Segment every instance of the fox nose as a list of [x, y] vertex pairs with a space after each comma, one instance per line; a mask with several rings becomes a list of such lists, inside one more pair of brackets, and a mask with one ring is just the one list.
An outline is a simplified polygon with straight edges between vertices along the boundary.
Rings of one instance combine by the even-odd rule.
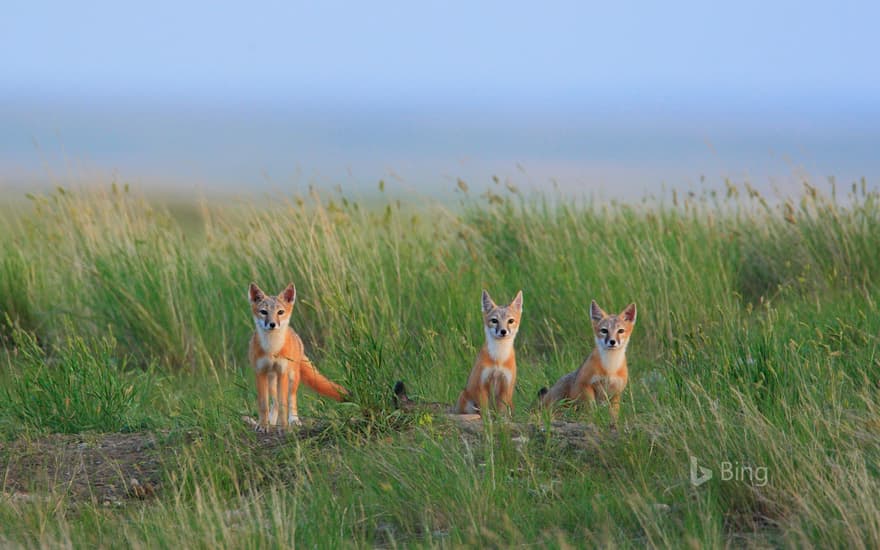
[[274, 329], [276, 327], [276, 323], [274, 322], [270, 322], [269, 324], [269, 328], [272, 329]]
[[501, 336], [507, 336], [505, 335], [509, 332], [505, 329], [501, 329], [500, 332]]
[[616, 345], [616, 341], [614, 339], [610, 339], [609, 342], [610, 345], [612, 346]]

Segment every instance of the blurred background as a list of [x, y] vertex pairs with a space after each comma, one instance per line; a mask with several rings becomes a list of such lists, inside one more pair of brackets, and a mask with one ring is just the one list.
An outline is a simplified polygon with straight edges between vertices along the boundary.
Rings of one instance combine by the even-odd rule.
[[665, 188], [723, 188], [725, 179], [785, 195], [798, 192], [804, 178], [818, 184], [833, 176], [844, 185], [864, 177], [872, 188], [880, 178], [880, 79], [874, 33], [880, 10], [877, 2], [598, 3], [578, 2], [144, 2], [6, 2], [0, 21], [0, 191], [120, 181], [151, 190], [242, 194], [322, 186], [371, 193], [383, 179], [388, 189], [440, 197], [451, 196], [460, 178], [477, 190], [491, 184], [493, 176], [524, 189], [560, 188], [566, 193], [632, 201]]

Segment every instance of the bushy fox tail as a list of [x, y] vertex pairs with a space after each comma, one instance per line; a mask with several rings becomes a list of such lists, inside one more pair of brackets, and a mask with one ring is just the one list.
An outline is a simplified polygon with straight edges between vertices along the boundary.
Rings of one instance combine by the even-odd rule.
[[301, 362], [300, 377], [301, 381], [320, 394], [338, 401], [342, 401], [350, 393], [345, 388], [333, 382], [318, 372], [317, 368], [312, 364], [310, 360], [306, 359]]

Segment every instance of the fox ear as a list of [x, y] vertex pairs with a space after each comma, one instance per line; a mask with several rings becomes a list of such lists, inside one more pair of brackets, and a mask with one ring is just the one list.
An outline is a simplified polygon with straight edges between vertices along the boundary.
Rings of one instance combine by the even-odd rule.
[[523, 300], [522, 291], [520, 290], [517, 294], [513, 300], [510, 305], [511, 308], [517, 310], [515, 311], [521, 312], [522, 310]]
[[490, 296], [488, 292], [484, 289], [482, 292], [482, 309], [483, 313], [487, 313], [496, 307], [496, 305]]
[[252, 303], [256, 303], [262, 301], [265, 297], [265, 293], [252, 281], [249, 286], [249, 299]]
[[591, 320], [595, 322], [599, 322], [608, 315], [598, 306], [595, 300], [592, 300], [591, 303], [590, 312]]
[[637, 313], [636, 306], [634, 303], [630, 303], [621, 313], [620, 316], [626, 321], [631, 323], [635, 323]]
[[296, 290], [294, 285], [291, 282], [280, 295], [280, 298], [288, 304], [293, 305], [296, 299]]

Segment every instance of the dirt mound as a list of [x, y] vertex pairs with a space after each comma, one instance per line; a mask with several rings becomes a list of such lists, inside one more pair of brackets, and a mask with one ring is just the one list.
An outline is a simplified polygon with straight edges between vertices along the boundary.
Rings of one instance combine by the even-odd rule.
[[[504, 421], [499, 421], [497, 427], [500, 431], [509, 433], [511, 438], [515, 441], [523, 443], [532, 439], [540, 441], [551, 441], [565, 447], [575, 449], [597, 449], [602, 439], [607, 439], [608, 435], [603, 436], [595, 425], [577, 422], [553, 421], [548, 424], [523, 423]], [[449, 413], [448, 418], [458, 425], [463, 433], [472, 436], [481, 436], [485, 431], [485, 426], [479, 415], [474, 414], [458, 415]]]
[[120, 503], [127, 498], [148, 498], [154, 495], [161, 482], [161, 466], [156, 434], [148, 433], [110, 434], [54, 434], [36, 439], [21, 439], [10, 443], [0, 442], [0, 466], [3, 475], [0, 491], [11, 494], [17, 499], [33, 498], [31, 491], [43, 493], [65, 493], [74, 501], [86, 500], [107, 505]]
[[[569, 449], [596, 449], [602, 440], [608, 438], [608, 434], [603, 435], [594, 424], [562, 421], [558, 420], [543, 424], [513, 422], [505, 419], [496, 421], [497, 433], [505, 433], [517, 442], [523, 443], [529, 440], [550, 441]], [[256, 431], [257, 441], [261, 446], [270, 447], [282, 444], [290, 438], [305, 440], [315, 438], [330, 437], [339, 426], [326, 422], [306, 420], [302, 425], [292, 426], [286, 429], [272, 427], [267, 431]], [[439, 415], [457, 427], [464, 436], [475, 440], [483, 437], [485, 430], [484, 423], [479, 414], [457, 414], [444, 412]], [[257, 429], [257, 419], [243, 415], [242, 419], [249, 428]], [[409, 411], [433, 412], [433, 407], [424, 408], [419, 404]], [[366, 422], [362, 419], [351, 419], [347, 426], [355, 427]]]
[[[88, 502], [107, 505], [120, 505], [128, 499], [149, 499], [161, 489], [163, 456], [172, 451], [166, 433], [141, 432], [136, 433], [82, 434], [54, 434], [34, 439], [25, 438], [10, 442], [0, 442], [0, 494], [5, 494], [16, 500], [42, 499], [47, 494], [64, 495], [74, 502]], [[571, 449], [595, 449], [602, 438], [597, 428], [590, 424], [555, 421], [548, 424], [520, 423], [499, 419], [494, 426], [520, 444], [530, 440], [549, 441]], [[339, 434], [340, 425], [324, 421], [307, 421], [304, 425], [285, 430], [276, 429], [256, 434], [256, 446], [269, 449], [286, 444], [291, 438], [303, 440], [310, 439], [333, 441]], [[475, 440], [483, 438], [486, 427], [478, 415], [459, 415], [449, 414], [444, 417], [458, 427], [463, 436]], [[351, 419], [345, 426], [350, 429], [369, 424], [363, 419]], [[256, 426], [255, 418], [242, 417], [249, 426]]]

